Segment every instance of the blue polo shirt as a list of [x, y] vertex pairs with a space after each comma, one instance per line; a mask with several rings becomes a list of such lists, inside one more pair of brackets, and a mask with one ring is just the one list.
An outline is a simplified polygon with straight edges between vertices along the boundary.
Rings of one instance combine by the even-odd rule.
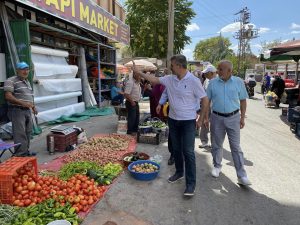
[[111, 90], [111, 97], [112, 99], [117, 96], [120, 94], [117, 92], [121, 92], [121, 88], [117, 88], [116, 86], [113, 86]]
[[206, 95], [205, 91], [199, 79], [189, 72], [180, 80], [174, 75], [170, 75], [159, 78], [161, 83], [166, 87], [166, 92], [169, 103], [169, 117], [175, 120], [191, 120], [196, 119], [197, 115], [196, 111], [199, 109], [200, 102], [201, 98], [205, 97]]
[[230, 113], [236, 110], [240, 110], [240, 100], [248, 99], [248, 95], [245, 86], [244, 82], [241, 78], [233, 76], [231, 76], [229, 80], [225, 81], [218, 77], [211, 80], [208, 86], [207, 91], [207, 95], [211, 103], [212, 110], [221, 113]]

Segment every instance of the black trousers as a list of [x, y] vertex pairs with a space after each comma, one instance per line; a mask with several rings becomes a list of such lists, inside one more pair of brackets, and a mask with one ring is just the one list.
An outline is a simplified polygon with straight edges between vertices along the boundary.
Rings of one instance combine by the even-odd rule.
[[127, 110], [127, 126], [128, 124], [127, 134], [132, 134], [130, 133], [136, 132], [138, 131], [138, 127], [140, 118], [139, 107], [138, 102], [134, 102], [137, 104], [134, 106], [133, 107], [129, 101], [126, 101], [125, 105]]

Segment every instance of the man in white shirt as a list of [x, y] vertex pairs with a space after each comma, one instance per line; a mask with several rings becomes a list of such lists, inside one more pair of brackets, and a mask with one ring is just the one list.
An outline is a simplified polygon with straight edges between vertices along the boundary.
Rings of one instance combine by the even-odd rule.
[[[193, 196], [194, 194], [196, 183], [196, 165], [194, 149], [195, 141], [195, 134], [196, 124], [199, 128], [201, 126], [205, 116], [207, 116], [208, 104], [208, 99], [201, 83], [199, 79], [192, 74], [187, 69], [187, 61], [185, 56], [181, 55], [176, 55], [171, 58], [171, 69], [174, 75], [170, 75], [158, 78], [144, 74], [137, 70], [133, 70], [147, 80], [154, 84], [159, 83], [165, 85], [168, 96], [170, 110], [169, 111], [169, 116], [168, 123], [170, 130], [170, 135], [173, 147], [176, 171], [173, 176], [169, 177], [168, 182], [173, 183], [183, 178], [185, 172], [186, 184], [186, 188], [184, 192], [184, 196]], [[196, 112], [199, 108], [200, 101], [202, 106], [201, 115], [199, 118]]]

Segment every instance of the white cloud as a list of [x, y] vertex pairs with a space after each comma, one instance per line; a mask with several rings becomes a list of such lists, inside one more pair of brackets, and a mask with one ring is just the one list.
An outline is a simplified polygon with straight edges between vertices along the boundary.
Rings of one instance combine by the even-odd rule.
[[261, 44], [251, 44], [251, 47], [254, 48], [261, 49], [262, 48]]
[[193, 24], [189, 24], [187, 27], [187, 31], [193, 31], [200, 30], [200, 27], [195, 23], [191, 23]]
[[290, 27], [290, 29], [300, 29], [300, 25], [295, 23], [292, 23]]
[[270, 30], [270, 28], [261, 27], [260, 29], [259, 27], [259, 32], [260, 34], [269, 32]]
[[236, 23], [232, 23], [227, 25], [220, 30], [221, 33], [234, 32], [239, 30], [240, 28], [240, 23], [238, 22], [234, 22]]
[[[240, 22], [236, 22], [229, 24], [222, 28], [218, 33], [232, 33], [237, 31], [240, 30]], [[256, 25], [251, 23], [250, 24], [246, 24], [245, 27], [245, 29], [249, 29], [250, 26], [251, 28], [254, 29], [256, 28]], [[269, 28], [265, 28], [263, 29], [267, 29]]]
[[299, 34], [300, 32], [300, 31], [295, 31], [295, 30], [290, 33], [292, 34]]
[[193, 50], [189, 48], [186, 48], [182, 50], [182, 54], [185, 55], [188, 60], [194, 59], [193, 58]]
[[192, 50], [188, 48], [186, 50], [185, 48], [182, 52], [183, 54], [187, 54], [192, 53]]
[[232, 46], [228, 47], [234, 51], [237, 51], [238, 49], [238, 45], [230, 45]]

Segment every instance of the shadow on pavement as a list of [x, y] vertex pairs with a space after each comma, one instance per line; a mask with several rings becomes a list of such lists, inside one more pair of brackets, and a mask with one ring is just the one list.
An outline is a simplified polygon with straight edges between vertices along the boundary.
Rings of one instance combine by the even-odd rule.
[[[210, 172], [212, 167], [210, 163], [211, 159], [211, 155], [196, 148], [197, 180], [197, 184], [194, 198], [187, 199], [183, 197], [183, 192], [185, 187], [185, 183], [184, 179], [172, 184], [167, 182], [167, 178], [175, 172], [174, 166], [167, 166], [167, 161], [169, 154], [166, 145], [155, 146], [139, 144], [137, 150], [151, 155], [162, 154], [164, 161], [161, 162], [161, 170], [157, 179], [146, 182], [133, 179], [127, 171], [123, 174], [107, 193], [104, 198], [89, 215], [82, 225], [100, 225], [109, 220], [115, 222], [119, 225], [202, 225], [249, 225], [253, 224], [262, 225], [298, 225], [300, 218], [300, 207], [284, 205], [263, 194], [256, 191], [254, 187], [266, 186], [270, 184], [254, 184], [252, 188], [243, 188], [236, 184], [236, 178], [230, 178], [223, 174], [218, 178], [211, 177]], [[231, 159], [230, 153], [225, 149], [225, 156]], [[253, 163], [247, 160], [248, 165]]]
[[[228, 165], [235, 167], [234, 166], [234, 165], [232, 157], [231, 152], [224, 148], [223, 149], [223, 158], [229, 161], [229, 162], [225, 164]], [[246, 166], [253, 166], [254, 164], [253, 162], [249, 160], [244, 156], [244, 162]]]

